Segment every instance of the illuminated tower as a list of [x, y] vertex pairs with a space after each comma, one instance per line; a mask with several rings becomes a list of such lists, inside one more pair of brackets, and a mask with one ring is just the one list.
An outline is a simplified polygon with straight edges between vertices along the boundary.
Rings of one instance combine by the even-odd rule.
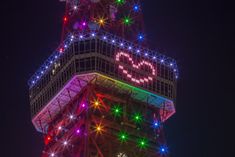
[[163, 125], [164, 121], [175, 113], [174, 103], [176, 95], [176, 80], [178, 76], [178, 72], [176, 62], [172, 59], [156, 52], [143, 47], [146, 43], [144, 41], [141, 7], [140, 3], [135, 0], [67, 0], [65, 16], [63, 18], [63, 25], [62, 42], [49, 58], [44, 63], [36, 73], [29, 80], [32, 121], [36, 129], [43, 134], [45, 145], [42, 155], [44, 157], [148, 157], [167, 156], [167, 148], [164, 136]]

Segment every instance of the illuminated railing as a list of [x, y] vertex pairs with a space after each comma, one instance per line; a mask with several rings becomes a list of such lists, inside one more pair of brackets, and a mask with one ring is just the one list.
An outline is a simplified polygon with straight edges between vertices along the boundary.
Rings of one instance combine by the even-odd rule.
[[65, 39], [63, 43], [59, 45], [59, 46], [52, 54], [43, 64], [31, 78], [29, 79], [28, 84], [30, 88], [31, 88], [37, 84], [37, 83], [40, 79], [51, 67], [65, 52], [66, 54], [66, 49], [72, 44], [76, 41], [81, 41], [91, 39], [99, 39], [116, 46], [122, 49], [126, 49], [127, 51], [136, 55], [139, 55], [151, 60], [165, 65], [173, 69], [175, 78], [177, 79], [179, 74], [178, 70], [177, 65], [174, 59], [165, 56], [155, 51], [150, 50], [146, 48], [141, 47], [126, 40], [106, 32], [99, 31], [94, 33], [90, 32], [86, 32], [81, 34], [71, 34]]

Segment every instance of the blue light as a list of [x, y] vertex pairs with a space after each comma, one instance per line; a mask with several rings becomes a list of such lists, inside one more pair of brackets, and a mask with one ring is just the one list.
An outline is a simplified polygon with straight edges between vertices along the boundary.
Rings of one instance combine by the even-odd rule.
[[160, 122], [156, 121], [154, 121], [153, 124], [153, 128], [157, 128], [156, 129], [160, 127]]
[[160, 146], [159, 151], [160, 154], [164, 154], [168, 153], [168, 148], [165, 146]]
[[138, 10], [139, 12], [139, 7], [136, 3], [133, 7], [133, 10], [137, 12]]
[[102, 38], [105, 40], [108, 38], [105, 36]]
[[140, 41], [144, 40], [144, 36], [141, 34], [138, 35], [138, 40]]

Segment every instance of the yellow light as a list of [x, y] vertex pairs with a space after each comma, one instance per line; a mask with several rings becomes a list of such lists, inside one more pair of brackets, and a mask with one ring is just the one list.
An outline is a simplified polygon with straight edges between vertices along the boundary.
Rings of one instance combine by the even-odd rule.
[[97, 101], [95, 101], [94, 104], [97, 108], [99, 106], [99, 102]]
[[102, 133], [103, 131], [103, 126], [101, 124], [97, 124], [95, 127], [95, 131], [98, 133]]
[[99, 18], [97, 22], [100, 26], [104, 26], [106, 22], [106, 20], [102, 17], [100, 18]]

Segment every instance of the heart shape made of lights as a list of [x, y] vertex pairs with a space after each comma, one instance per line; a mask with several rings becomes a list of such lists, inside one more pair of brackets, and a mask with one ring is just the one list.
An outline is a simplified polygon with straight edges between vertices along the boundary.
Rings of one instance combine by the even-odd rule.
[[[131, 63], [133, 68], [138, 69], [139, 69], [143, 66], [148, 66], [151, 70], [151, 75], [155, 76], [156, 75], [156, 71], [154, 67], [150, 62], [143, 60], [136, 64], [135, 63], [132, 58], [128, 53], [120, 52], [116, 54], [115, 59], [118, 62], [120, 62], [120, 58], [123, 57], [127, 58], [130, 63]], [[146, 83], [144, 82], [148, 83], [148, 82], [153, 80], [153, 77], [152, 76], [148, 76], [141, 78], [136, 78], [131, 75], [128, 71], [128, 70], [125, 69], [124, 66], [123, 66], [119, 64], [118, 67], [121, 71], [122, 69], [122, 73], [126, 75], [127, 77], [128, 78], [133, 82], [140, 84], [141, 83]]]

